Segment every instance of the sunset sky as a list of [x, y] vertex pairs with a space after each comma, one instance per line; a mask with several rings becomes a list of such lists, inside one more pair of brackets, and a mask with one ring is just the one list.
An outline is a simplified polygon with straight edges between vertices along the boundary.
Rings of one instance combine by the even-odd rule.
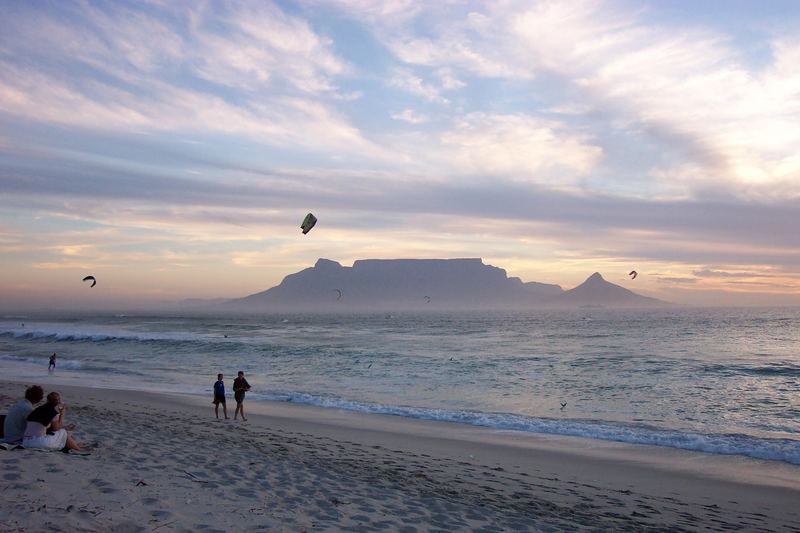
[[[0, 304], [6, 307], [56, 304], [107, 305], [201, 297], [237, 297], [263, 290], [323, 257], [348, 265], [360, 258], [479, 258], [525, 280], [576, 286], [593, 272], [642, 294], [690, 304], [800, 304], [800, 2], [723, 0], [651, 2], [420, 1], [178, 2], [153, 0], [141, 2], [0, 2]], [[320, 220], [305, 237], [298, 226], [309, 210]], [[98, 277], [97, 288], [80, 282], [87, 273]], [[625, 275], [634, 268], [641, 274], [634, 282]]]

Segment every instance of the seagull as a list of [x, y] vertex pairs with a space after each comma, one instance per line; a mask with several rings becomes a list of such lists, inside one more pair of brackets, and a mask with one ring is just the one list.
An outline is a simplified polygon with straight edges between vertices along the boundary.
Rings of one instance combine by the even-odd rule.
[[560, 402], [561, 406], [562, 411], [565, 407], [566, 407], [567, 403], [568, 402]]

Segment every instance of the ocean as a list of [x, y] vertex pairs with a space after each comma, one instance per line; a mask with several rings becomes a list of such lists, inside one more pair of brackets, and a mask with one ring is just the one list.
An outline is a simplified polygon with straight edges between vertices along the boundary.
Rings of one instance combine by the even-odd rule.
[[[237, 370], [243, 370], [253, 388], [247, 401], [280, 401], [540, 433], [578, 436], [800, 463], [800, 308], [710, 309], [676, 308], [663, 310], [621, 310], [593, 309], [497, 312], [453, 312], [354, 314], [276, 314], [241, 316], [157, 316], [151, 315], [5, 316], [0, 319], [0, 371], [5, 378], [42, 384], [47, 389], [59, 384], [210, 395], [217, 373], [223, 372], [229, 394]], [[57, 371], [48, 375], [48, 358], [58, 352]]]

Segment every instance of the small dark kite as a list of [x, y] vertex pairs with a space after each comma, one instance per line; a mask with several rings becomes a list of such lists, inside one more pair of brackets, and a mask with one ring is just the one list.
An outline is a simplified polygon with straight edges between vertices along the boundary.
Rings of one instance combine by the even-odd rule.
[[304, 219], [301, 225], [302, 233], [306, 234], [316, 225], [317, 219], [312, 213], [308, 213]]

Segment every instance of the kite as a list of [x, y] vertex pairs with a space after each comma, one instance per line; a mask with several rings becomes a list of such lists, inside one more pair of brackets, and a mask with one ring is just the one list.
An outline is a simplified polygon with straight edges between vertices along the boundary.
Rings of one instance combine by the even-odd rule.
[[423, 297], [426, 301], [426, 304], [430, 303], [431, 300], [430, 296], [425, 296]]
[[96, 285], [96, 281], [95, 277], [90, 275], [83, 278], [82, 281], [86, 282], [91, 280], [92, 282], [92, 283], [90, 287], [94, 287]]
[[304, 219], [301, 225], [302, 233], [306, 234], [316, 225], [317, 219], [312, 213], [308, 213]]
[[631, 276], [631, 279], [635, 279], [637, 277], [638, 273], [634, 270], [629, 273], [629, 276]]
[[333, 289], [333, 291], [338, 293], [337, 296], [337, 301], [341, 299], [343, 293], [342, 292], [340, 289]]

